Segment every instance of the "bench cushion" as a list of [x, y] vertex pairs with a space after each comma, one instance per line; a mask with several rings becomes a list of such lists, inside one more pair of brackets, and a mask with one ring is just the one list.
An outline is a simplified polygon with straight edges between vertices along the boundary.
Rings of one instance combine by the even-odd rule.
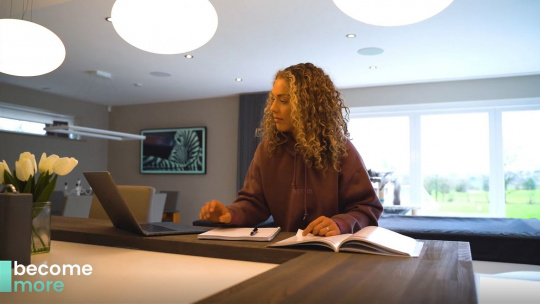
[[512, 263], [516, 263], [540, 265], [540, 221], [536, 219], [490, 218], [455, 217], [410, 216], [394, 215], [383, 215], [378, 222], [380, 226], [417, 239], [461, 241], [469, 242], [473, 259], [477, 260]]

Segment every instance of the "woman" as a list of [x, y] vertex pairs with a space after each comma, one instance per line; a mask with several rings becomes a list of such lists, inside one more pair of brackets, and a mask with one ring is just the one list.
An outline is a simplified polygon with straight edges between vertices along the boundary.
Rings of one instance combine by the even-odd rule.
[[278, 72], [268, 99], [261, 125], [263, 132], [263, 139], [257, 149], [245, 179], [244, 186], [239, 192], [236, 200], [229, 207], [216, 200], [206, 203], [201, 209], [199, 219], [240, 226], [253, 226], [265, 220], [272, 215], [276, 225], [281, 227], [283, 231], [294, 231], [304, 229], [303, 235], [310, 233], [315, 235], [328, 236], [354, 232], [368, 225], [377, 225], [382, 210], [382, 206], [376, 195], [361, 157], [348, 139], [347, 116], [343, 116], [342, 109], [348, 114], [348, 110], [329, 77], [323, 70], [310, 63], [304, 63], [292, 66]]

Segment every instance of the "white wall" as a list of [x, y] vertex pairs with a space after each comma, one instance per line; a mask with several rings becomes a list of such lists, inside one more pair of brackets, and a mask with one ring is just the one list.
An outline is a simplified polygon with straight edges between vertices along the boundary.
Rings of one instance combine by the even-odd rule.
[[340, 90], [347, 106], [354, 107], [413, 104], [430, 103], [458, 102], [469, 101], [494, 100], [540, 97], [540, 75], [535, 75], [531, 76], [527, 76], [457, 81], [426, 83], [388, 86], [382, 86]]

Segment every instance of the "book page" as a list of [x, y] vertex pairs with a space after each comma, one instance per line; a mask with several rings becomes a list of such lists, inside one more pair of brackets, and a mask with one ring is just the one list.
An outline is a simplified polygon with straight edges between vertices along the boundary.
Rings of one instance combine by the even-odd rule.
[[[396, 253], [392, 251], [386, 250], [384, 248], [372, 245], [368, 243], [354, 242], [349, 242], [344, 244], [340, 247], [340, 251], [345, 252], [354, 252], [374, 254], [387, 255], [391, 255], [395, 256], [396, 254]], [[397, 254], [399, 255], [401, 256], [401, 254]]]
[[328, 237], [320, 236], [314, 236], [313, 234], [309, 234], [305, 236], [302, 236], [303, 230], [299, 229], [296, 235], [276, 243], [269, 245], [269, 247], [291, 246], [300, 245], [317, 245], [324, 246], [330, 248], [334, 251], [337, 251], [341, 243], [352, 234], [345, 234]]
[[351, 236], [347, 242], [354, 242], [354, 240], [361, 241], [365, 241], [374, 245], [381, 247], [387, 251], [404, 254], [410, 256], [414, 256], [414, 254], [418, 252], [417, 243], [415, 239], [409, 237], [381, 227], [373, 226], [369, 226], [362, 229]]
[[417, 241], [415, 248], [411, 254], [402, 253], [394, 250], [388, 250], [381, 246], [375, 245], [366, 242], [352, 241], [350, 242], [346, 242], [340, 246], [340, 251], [345, 252], [353, 252], [374, 254], [390, 256], [407, 257], [418, 257], [420, 254], [423, 247], [423, 242]]

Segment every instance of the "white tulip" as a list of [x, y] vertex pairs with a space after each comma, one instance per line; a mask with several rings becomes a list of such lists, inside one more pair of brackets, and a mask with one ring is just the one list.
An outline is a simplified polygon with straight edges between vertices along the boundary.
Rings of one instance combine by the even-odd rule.
[[54, 173], [61, 176], [69, 174], [75, 167], [78, 163], [78, 161], [74, 158], [62, 157], [57, 160], [54, 164], [53, 169]]
[[34, 155], [28, 152], [24, 152], [20, 154], [19, 159], [15, 164], [15, 167], [17, 178], [22, 181], [28, 181], [32, 175], [33, 177], [37, 172], [37, 167], [35, 157]]
[[8, 164], [7, 164], [4, 159], [1, 163], [0, 161], [0, 184], [4, 184], [4, 172], [7, 171], [11, 176], [11, 173]]
[[59, 158], [59, 156], [55, 154], [53, 154], [48, 157], [47, 157], [46, 153], [43, 153], [39, 162], [39, 172], [43, 174], [52, 174], [54, 170], [53, 169], [54, 165]]
[[37, 165], [35, 157], [35, 155], [30, 153], [31, 152], [22, 152], [19, 157], [19, 161], [26, 159], [30, 160], [32, 169], [33, 171], [33, 176], [36, 172], [37, 174]]
[[34, 175], [34, 169], [32, 163], [30, 159], [23, 159], [15, 162], [16, 177], [21, 181], [27, 181], [31, 178], [30, 177]]

